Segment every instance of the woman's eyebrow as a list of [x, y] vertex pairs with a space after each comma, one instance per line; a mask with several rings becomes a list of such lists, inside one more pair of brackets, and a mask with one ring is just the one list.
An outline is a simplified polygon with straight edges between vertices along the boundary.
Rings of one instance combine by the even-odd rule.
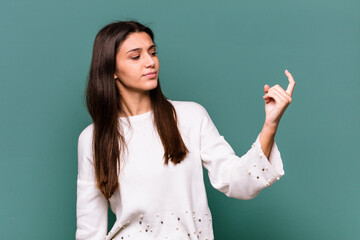
[[[141, 48], [134, 48], [136, 49], [129, 50], [127, 53], [134, 51], [138, 51], [143, 49]], [[149, 50], [156, 47], [155, 45], [151, 45], [148, 49]]]

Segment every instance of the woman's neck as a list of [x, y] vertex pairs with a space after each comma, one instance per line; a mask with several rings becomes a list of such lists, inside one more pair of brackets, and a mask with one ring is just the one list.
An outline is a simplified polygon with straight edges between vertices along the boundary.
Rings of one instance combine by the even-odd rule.
[[124, 111], [125, 112], [127, 116], [132, 116], [142, 114], [147, 112], [151, 110], [151, 101], [149, 91], [145, 94], [144, 93], [130, 94], [126, 95], [122, 94], [121, 104], [123, 112], [119, 113], [120, 118], [121, 117], [125, 117]]

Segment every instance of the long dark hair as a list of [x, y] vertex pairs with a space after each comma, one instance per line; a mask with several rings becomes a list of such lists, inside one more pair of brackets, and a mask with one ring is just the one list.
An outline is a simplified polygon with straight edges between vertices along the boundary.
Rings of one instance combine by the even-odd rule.
[[[95, 171], [98, 187], [104, 196], [108, 199], [112, 196], [113, 192], [119, 187], [118, 175], [120, 172], [120, 163], [121, 153], [126, 149], [126, 145], [122, 127], [118, 118], [120, 113], [125, 113], [122, 109], [120, 92], [117, 87], [114, 78], [114, 74], [116, 66], [116, 54], [122, 42], [127, 38], [129, 34], [136, 32], [144, 32], [148, 34], [154, 43], [154, 34], [150, 28], [132, 20], [130, 21], [120, 21], [111, 23], [102, 28], [97, 34], [94, 42], [92, 59], [91, 64], [86, 91], [86, 100], [88, 110], [93, 120], [94, 125], [93, 138], [93, 154]], [[167, 165], [169, 160], [175, 164], [180, 163], [189, 151], [182, 140], [181, 135], [178, 129], [176, 112], [173, 106], [163, 94], [161, 90], [159, 78], [157, 88], [150, 90], [151, 106], [154, 116], [154, 124], [160, 136], [164, 149], [164, 164]]]

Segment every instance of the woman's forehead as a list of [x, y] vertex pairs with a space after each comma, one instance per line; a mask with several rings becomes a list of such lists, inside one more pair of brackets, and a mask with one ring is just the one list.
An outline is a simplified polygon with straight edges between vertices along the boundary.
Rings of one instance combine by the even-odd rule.
[[120, 50], [121, 52], [126, 54], [131, 51], [136, 49], [137, 50], [146, 50], [154, 44], [151, 38], [147, 33], [143, 32], [137, 32], [129, 34], [129, 35], [120, 46]]

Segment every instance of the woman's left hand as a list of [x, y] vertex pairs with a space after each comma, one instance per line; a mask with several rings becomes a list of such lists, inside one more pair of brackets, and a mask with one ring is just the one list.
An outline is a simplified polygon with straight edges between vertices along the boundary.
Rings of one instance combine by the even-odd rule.
[[265, 101], [265, 111], [266, 115], [265, 122], [266, 125], [277, 129], [281, 118], [286, 109], [292, 100], [292, 94], [295, 84], [295, 82], [291, 74], [285, 69], [285, 73], [288, 78], [289, 82], [288, 86], [286, 91], [277, 84], [270, 88], [268, 84], [264, 86], [264, 91], [265, 95], [263, 97]]

